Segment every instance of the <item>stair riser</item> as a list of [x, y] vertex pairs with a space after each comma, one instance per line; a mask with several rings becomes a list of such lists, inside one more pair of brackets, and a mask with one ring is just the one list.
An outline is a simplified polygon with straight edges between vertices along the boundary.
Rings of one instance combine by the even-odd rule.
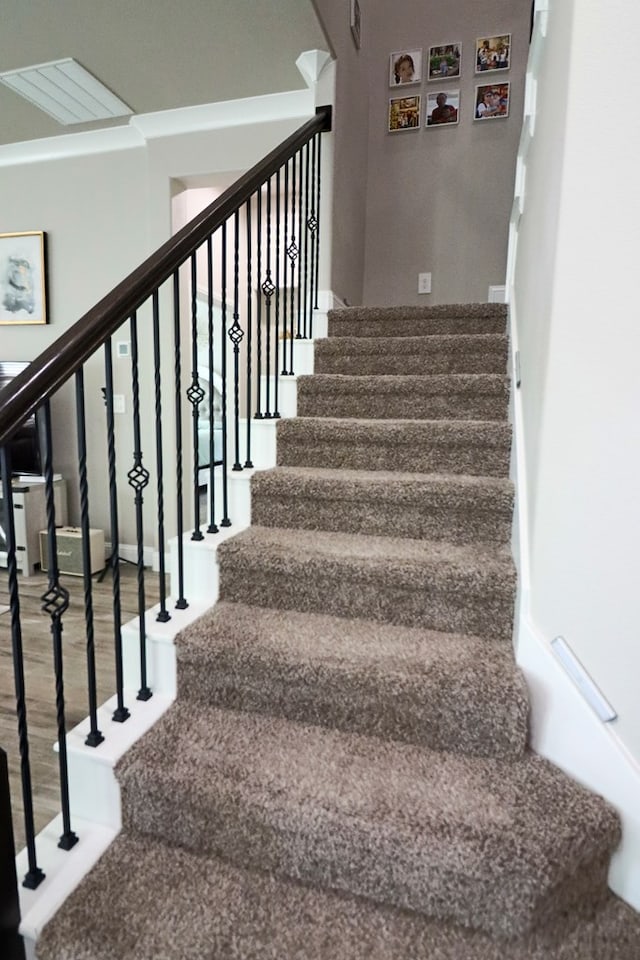
[[458, 511], [445, 501], [423, 501], [398, 503], [367, 500], [365, 494], [361, 500], [322, 498], [302, 493], [298, 496], [260, 494], [255, 488], [252, 499], [253, 523], [271, 527], [353, 533], [376, 536], [403, 537], [411, 539], [444, 540], [460, 545], [481, 542], [506, 544], [511, 536], [512, 515], [510, 510], [499, 512], [483, 511], [470, 504]]
[[506, 368], [506, 350], [446, 352], [426, 351], [422, 353], [409, 353], [398, 356], [386, 352], [374, 353], [338, 352], [332, 346], [331, 352], [321, 350], [316, 345], [315, 372], [321, 374], [366, 375], [376, 374], [387, 375], [474, 374], [484, 373], [504, 375]]
[[301, 431], [298, 437], [291, 434], [278, 437], [277, 460], [279, 466], [327, 467], [360, 470], [391, 470], [424, 473], [448, 473], [478, 476], [507, 477], [509, 472], [509, 445], [505, 443], [494, 447], [463, 445], [439, 445], [425, 437], [424, 444], [418, 445], [413, 442], [404, 445], [386, 442], [373, 435], [369, 438], [344, 440], [340, 439], [312, 442], [306, 441]]
[[495, 334], [505, 334], [505, 317], [482, 317], [471, 319], [463, 317], [435, 318], [369, 321], [363, 320], [343, 320], [339, 318], [333, 318], [329, 320], [328, 333], [330, 338], [343, 337], [398, 337], [444, 335]]
[[504, 684], [490, 691], [491, 677], [471, 668], [465, 673], [460, 673], [448, 683], [420, 675], [412, 689], [403, 690], [379, 677], [345, 677], [328, 667], [315, 669], [312, 688], [307, 674], [288, 666], [286, 673], [271, 664], [246, 662], [240, 666], [235, 659], [228, 660], [223, 655], [216, 659], [216, 673], [203, 671], [200, 663], [184, 658], [180, 660], [180, 692], [192, 700], [228, 709], [261, 713], [303, 723], [425, 746], [434, 750], [452, 751], [470, 756], [512, 758], [521, 756], [526, 746], [528, 709], [524, 685], [515, 681], [510, 692]]
[[465, 871], [466, 863], [452, 864], [447, 852], [448, 843], [443, 836], [418, 850], [413, 837], [374, 829], [367, 822], [352, 820], [338, 829], [330, 811], [317, 807], [311, 822], [304, 812], [267, 803], [243, 802], [237, 791], [222, 782], [217, 790], [204, 796], [172, 782], [164, 782], [161, 771], [157, 777], [123, 778], [124, 828], [200, 854], [215, 855], [238, 865], [359, 896], [440, 919], [480, 929], [500, 938], [522, 935], [539, 923], [552, 922], [573, 905], [602, 902], [606, 889], [606, 858], [601, 855], [582, 864], [576, 875], [564, 878], [558, 888], [531, 903], [531, 890], [521, 887], [516, 873], [507, 862], [493, 859], [491, 849], [477, 879]]
[[304, 417], [352, 417], [370, 419], [410, 419], [505, 420], [507, 415], [508, 397], [461, 396], [451, 395], [421, 397], [417, 396], [383, 395], [372, 393], [368, 396], [330, 393], [307, 394], [301, 389], [298, 398], [297, 415]]
[[[220, 599], [272, 608], [367, 619], [405, 626], [420, 626], [426, 629], [465, 633], [497, 640], [511, 639], [514, 596], [513, 584], [499, 578], [493, 583], [487, 580], [476, 595], [458, 583], [455, 591], [450, 584], [448, 590], [430, 581], [426, 574], [415, 570], [398, 572], [397, 577], [388, 576], [386, 585], [363, 574], [358, 576], [348, 564], [335, 565], [332, 571], [313, 564], [298, 564], [291, 562], [281, 568], [264, 569], [259, 559], [243, 554], [230, 555], [220, 552]], [[417, 574], [413, 584], [406, 582], [405, 575]]]

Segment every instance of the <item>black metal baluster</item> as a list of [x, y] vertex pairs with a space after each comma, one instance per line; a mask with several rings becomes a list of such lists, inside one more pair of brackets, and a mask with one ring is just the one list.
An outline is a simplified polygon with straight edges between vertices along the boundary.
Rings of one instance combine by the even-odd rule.
[[280, 340], [280, 259], [281, 255], [280, 246], [280, 197], [281, 177], [279, 168], [276, 173], [276, 241], [275, 264], [276, 273], [275, 294], [275, 329], [274, 342], [275, 346], [274, 355], [274, 417], [280, 417], [279, 410], [279, 386], [280, 366], [279, 362]]
[[[271, 208], [271, 177], [267, 183], [267, 204], [266, 217], [267, 225], [266, 248], [266, 276], [260, 287], [265, 298], [266, 312], [266, 407], [265, 416], [271, 419], [271, 378], [272, 374], [271, 359], [271, 301], [276, 288], [273, 283], [271, 272], [272, 219]], [[277, 355], [274, 372], [276, 383], [278, 376]]]
[[21, 777], [28, 869], [23, 881], [23, 886], [29, 889], [36, 889], [46, 876], [37, 864], [35, 841], [35, 831], [33, 811], [33, 798], [29, 752], [28, 724], [25, 691], [24, 663], [16, 554], [16, 543], [13, 496], [11, 481], [12, 474], [9, 447], [3, 446], [0, 450], [0, 476], [2, 484], [3, 498], [6, 513], [4, 518], [7, 549], [7, 563], [13, 661]]
[[156, 461], [157, 479], [156, 483], [157, 495], [159, 574], [158, 578], [159, 588], [159, 603], [160, 609], [155, 619], [159, 622], [168, 622], [171, 618], [166, 606], [165, 534], [164, 519], [163, 443], [162, 428], [161, 379], [160, 327], [159, 314], [159, 297], [158, 290], [154, 290], [152, 297], [153, 336], [154, 354], [154, 376], [156, 451]]
[[137, 317], [135, 311], [130, 317], [131, 337], [132, 386], [134, 440], [133, 466], [127, 475], [129, 484], [135, 492], [135, 507], [137, 546], [137, 571], [140, 671], [140, 686], [137, 696], [137, 700], [146, 701], [151, 698], [152, 692], [148, 686], [147, 677], [144, 566], [143, 541], [144, 532], [143, 523], [143, 492], [149, 481], [149, 473], [143, 465], [143, 459], [141, 447], [139, 380], [139, 363], [137, 329]]
[[294, 375], [294, 341], [295, 335], [294, 331], [295, 317], [295, 267], [298, 251], [295, 232], [296, 226], [296, 192], [297, 188], [296, 169], [296, 156], [291, 158], [292, 169], [291, 202], [291, 238], [286, 250], [290, 265], [290, 306], [289, 329], [289, 375]]
[[124, 703], [123, 689], [124, 684], [123, 657], [121, 627], [121, 605], [118, 502], [117, 491], [114, 414], [113, 401], [113, 379], [112, 342], [109, 338], [105, 343], [105, 387], [104, 391], [106, 410], [110, 512], [111, 555], [109, 561], [112, 573], [112, 586], [116, 688], [117, 705], [112, 718], [114, 722], [125, 722], [131, 714]]
[[316, 134], [317, 144], [317, 165], [316, 220], [317, 224], [316, 229], [316, 256], [315, 295], [314, 307], [318, 309], [319, 271], [320, 235], [320, 213], [321, 191], [321, 145], [322, 143], [321, 134]]
[[20, 918], [20, 906], [15, 863], [15, 848], [11, 804], [7, 754], [0, 746], [0, 947], [2, 951], [3, 960], [25, 960], [24, 942], [19, 934]]
[[178, 598], [175, 604], [175, 609], [185, 609], [189, 606], [184, 596], [184, 551], [183, 538], [184, 534], [183, 478], [182, 425], [182, 407], [181, 388], [182, 390], [180, 319], [180, 296], [179, 271], [175, 270], [173, 278], [174, 282], [174, 370], [176, 437], [177, 515], [176, 521], [177, 527], [177, 556]]
[[310, 326], [308, 314], [308, 268], [309, 246], [309, 187], [310, 165], [310, 146], [308, 141], [305, 147], [305, 219], [304, 242], [304, 275], [303, 292], [304, 296], [303, 313], [304, 320], [303, 331], [304, 338], [308, 338]]
[[222, 295], [221, 350], [222, 384], [222, 445], [223, 449], [222, 480], [223, 515], [220, 526], [228, 527], [232, 524], [228, 514], [228, 453], [227, 368], [227, 220], [221, 227], [221, 265]]
[[[282, 354], [283, 368], [281, 372], [282, 377], [288, 375], [287, 364], [287, 324], [288, 320], [287, 301], [287, 265], [286, 250], [281, 251], [278, 244], [278, 258], [282, 257], [282, 333], [283, 337]], [[283, 209], [284, 213], [283, 222], [283, 245], [285, 249], [287, 245], [288, 229], [288, 209], [289, 187], [289, 160], [284, 165], [284, 194]]]
[[69, 850], [78, 842], [78, 836], [71, 830], [70, 814], [65, 712], [62, 643], [63, 624], [62, 618], [69, 606], [69, 592], [60, 584], [57, 552], [52, 457], [51, 453], [52, 439], [50, 405], [48, 400], [42, 406], [44, 429], [44, 468], [48, 563], [48, 588], [41, 598], [43, 602], [43, 609], [51, 618], [51, 630], [53, 645], [53, 653], [55, 684], [61, 807], [63, 830], [58, 845], [61, 849]]
[[86, 745], [96, 747], [105, 740], [98, 727], [94, 622], [93, 613], [91, 566], [90, 533], [87, 464], [86, 426], [84, 395], [84, 383], [83, 368], [79, 368], [75, 376], [76, 397], [77, 444], [79, 465], [79, 480], [81, 516], [84, 600], [85, 613], [88, 696], [90, 731], [85, 741]]
[[253, 468], [251, 457], [251, 426], [252, 420], [251, 416], [252, 402], [252, 299], [253, 295], [252, 286], [252, 272], [251, 197], [246, 203], [246, 232], [247, 254], [247, 303], [246, 307], [247, 327], [246, 356], [246, 373], [247, 377], [246, 390], [246, 414], [245, 418], [246, 428], [246, 458], [244, 468]]
[[233, 323], [229, 330], [229, 338], [233, 344], [234, 352], [234, 436], [235, 460], [232, 470], [239, 471], [243, 470], [240, 460], [239, 415], [239, 347], [244, 335], [239, 322], [239, 214], [237, 210], [234, 215], [234, 301]]
[[191, 537], [191, 541], [200, 541], [204, 539], [204, 535], [201, 530], [201, 519], [199, 489], [199, 444], [198, 431], [199, 407], [205, 397], [205, 392], [199, 384], [198, 367], [197, 342], [198, 333], [197, 326], [197, 276], [196, 253], [191, 254], [191, 353], [192, 371], [191, 384], [186, 395], [192, 406], [192, 430], [194, 529]]
[[213, 280], [213, 244], [211, 235], [207, 241], [207, 269], [208, 291], [208, 320], [207, 333], [208, 339], [207, 343], [208, 349], [208, 387], [209, 391], [208, 406], [209, 428], [209, 521], [207, 532], [211, 534], [219, 532], [215, 521], [215, 439], [214, 430], [215, 426], [214, 409], [214, 327], [213, 323], [214, 305]]
[[[257, 306], [256, 324], [257, 328], [257, 355], [256, 359], [257, 373], [255, 419], [261, 419], [265, 416], [262, 411], [262, 385], [261, 381], [263, 373], [262, 337], [262, 298], [261, 294], [262, 286], [262, 187], [256, 192], [257, 242], [257, 274], [256, 278]], [[267, 370], [266, 383], [266, 409], [269, 410], [269, 378]], [[268, 352], [267, 354], [267, 367], [268, 365]], [[251, 415], [248, 410], [247, 416]]]
[[313, 334], [313, 317], [314, 303], [317, 307], [316, 282], [316, 233], [318, 225], [315, 206], [316, 200], [316, 159], [317, 135], [312, 139], [311, 180], [311, 209], [307, 224], [309, 230], [311, 235], [311, 258], [310, 281], [309, 316], [309, 337], [312, 338]]
[[299, 173], [298, 182], [298, 254], [297, 260], [298, 282], [296, 339], [303, 339], [302, 324], [302, 261], [303, 239], [303, 158], [302, 149], [297, 152]]

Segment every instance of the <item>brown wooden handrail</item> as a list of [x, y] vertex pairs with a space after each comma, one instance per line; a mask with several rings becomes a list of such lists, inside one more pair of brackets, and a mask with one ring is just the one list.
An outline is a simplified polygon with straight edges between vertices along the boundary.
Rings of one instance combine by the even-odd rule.
[[318, 132], [328, 132], [331, 128], [331, 106], [323, 106], [316, 109], [316, 116], [308, 121], [241, 177], [188, 224], [166, 242], [46, 349], [0, 392], [0, 446], [8, 442], [14, 433], [43, 402], [52, 396], [153, 292], [219, 227], [237, 210], [301, 147]]

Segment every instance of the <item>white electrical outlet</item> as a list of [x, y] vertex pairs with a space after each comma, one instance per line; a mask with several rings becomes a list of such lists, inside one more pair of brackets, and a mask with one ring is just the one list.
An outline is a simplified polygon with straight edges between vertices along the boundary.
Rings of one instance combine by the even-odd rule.
[[113, 395], [113, 410], [114, 414], [125, 414], [125, 399], [124, 395]]
[[431, 293], [431, 284], [432, 276], [430, 272], [426, 272], [418, 274], [418, 294], [427, 294]]

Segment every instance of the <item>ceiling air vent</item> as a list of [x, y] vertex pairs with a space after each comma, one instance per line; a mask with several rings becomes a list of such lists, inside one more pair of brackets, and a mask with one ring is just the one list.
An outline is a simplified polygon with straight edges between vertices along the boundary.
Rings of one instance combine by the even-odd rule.
[[72, 58], [52, 62], [0, 73], [0, 81], [64, 125], [69, 125], [130, 115], [134, 112], [98, 80]]

